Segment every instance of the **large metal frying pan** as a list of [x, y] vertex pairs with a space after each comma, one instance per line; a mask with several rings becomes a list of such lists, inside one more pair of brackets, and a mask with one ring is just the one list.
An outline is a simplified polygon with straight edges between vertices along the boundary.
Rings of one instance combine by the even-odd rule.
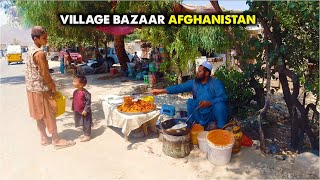
[[186, 119], [178, 119], [172, 118], [174, 119], [169, 119], [165, 121], [160, 122], [160, 127], [164, 134], [165, 133], [169, 135], [178, 136], [180, 136], [186, 135], [190, 132], [190, 128], [188, 127], [186, 127], [178, 129], [173, 129], [171, 128], [177, 124], [182, 123], [186, 123]]

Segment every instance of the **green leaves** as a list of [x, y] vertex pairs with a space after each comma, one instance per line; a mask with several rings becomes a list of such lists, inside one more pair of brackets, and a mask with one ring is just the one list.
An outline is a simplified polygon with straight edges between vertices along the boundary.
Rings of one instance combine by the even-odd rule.
[[295, 3], [293, 2], [288, 2], [288, 8], [290, 9], [294, 9], [295, 5]]
[[230, 104], [235, 108], [239, 108], [243, 106], [247, 106], [252, 99], [253, 97], [253, 91], [249, 83], [249, 77], [244, 73], [234, 70], [229, 70], [224, 66], [222, 67], [221, 67], [216, 71], [215, 75], [218, 79], [222, 81], [225, 86], [227, 94], [228, 94]]
[[[307, 63], [312, 62], [317, 67], [319, 67], [319, 2], [315, 1], [273, 1], [263, 2], [253, 1], [250, 10], [257, 13], [266, 20], [267, 25], [270, 29], [273, 37], [278, 41], [275, 43], [271, 44], [269, 36], [267, 41], [261, 42], [260, 48], [269, 45], [269, 55], [271, 66], [278, 66], [286, 64], [288, 68], [293, 70], [296, 74], [300, 76], [300, 82], [305, 88], [303, 89], [307, 92], [312, 92], [317, 96], [318, 92], [314, 90], [319, 89], [319, 76], [312, 76], [308, 74], [312, 72], [308, 68]], [[247, 54], [246, 44], [244, 45], [244, 58], [248, 58], [251, 56]], [[255, 41], [250, 40], [249, 43], [257, 47], [259, 43]], [[314, 74], [318, 74], [319, 69], [312, 70]], [[263, 49], [257, 50], [262, 53]], [[258, 38], [262, 39], [262, 35]], [[256, 55], [260, 56], [259, 53]]]
[[59, 19], [58, 14], [78, 13], [83, 14], [87, 14], [106, 13], [110, 12], [111, 8], [109, 2], [98, 2], [100, 3], [89, 1], [53, 1], [49, 0], [35, 1], [30, 1], [18, 0], [14, 2], [17, 7], [17, 10], [23, 23], [27, 27], [31, 27], [35, 25], [40, 25], [45, 27], [49, 33], [50, 38], [49, 43], [54, 44], [60, 46], [66, 46], [67, 43], [72, 44], [76, 44], [78, 45], [84, 43], [93, 42], [93, 36], [97, 36], [101, 39], [105, 39], [108, 35], [104, 33], [95, 30], [95, 26], [72, 26], [62, 25]]
[[[200, 56], [199, 49], [203, 49], [209, 52], [213, 52], [222, 53], [232, 46], [229, 39], [226, 35], [223, 27], [213, 26], [187, 26], [183, 25], [181, 26], [151, 26], [142, 28], [140, 34], [142, 39], [149, 41], [154, 45], [162, 44], [168, 52], [170, 56], [170, 62], [177, 65], [181, 69], [185, 69], [187, 64], [191, 61], [192, 63], [195, 58]], [[169, 69], [163, 69], [167, 71]]]

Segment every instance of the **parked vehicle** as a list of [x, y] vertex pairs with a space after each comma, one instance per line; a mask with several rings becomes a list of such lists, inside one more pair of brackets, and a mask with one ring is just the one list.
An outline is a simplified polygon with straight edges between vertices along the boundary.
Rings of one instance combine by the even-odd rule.
[[[106, 54], [107, 60], [108, 62], [108, 60], [112, 62], [112, 64], [116, 64], [119, 63], [119, 60], [117, 56], [114, 48], [108, 48], [107, 55]], [[130, 61], [133, 57], [133, 55], [129, 53], [126, 51], [126, 53]]]
[[[66, 49], [69, 51], [71, 58], [69, 59], [69, 63], [82, 63], [83, 61], [81, 54], [76, 51], [76, 49], [75, 49], [69, 48], [71, 49]], [[66, 50], [63, 50], [59, 52], [59, 59], [62, 59], [65, 54], [66, 56]]]
[[6, 56], [8, 64], [9, 66], [11, 62], [21, 63], [23, 62], [22, 53], [21, 46], [19, 45], [9, 45], [7, 48]]
[[47, 59], [53, 61], [58, 61], [59, 59], [59, 52], [48, 52], [48, 54]]

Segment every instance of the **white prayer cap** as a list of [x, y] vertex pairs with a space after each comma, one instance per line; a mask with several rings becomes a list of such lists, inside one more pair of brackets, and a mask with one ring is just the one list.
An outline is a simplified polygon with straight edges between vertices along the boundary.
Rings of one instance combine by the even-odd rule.
[[205, 61], [200, 65], [203, 66], [210, 70], [211, 71], [213, 67], [212, 64], [207, 61]]

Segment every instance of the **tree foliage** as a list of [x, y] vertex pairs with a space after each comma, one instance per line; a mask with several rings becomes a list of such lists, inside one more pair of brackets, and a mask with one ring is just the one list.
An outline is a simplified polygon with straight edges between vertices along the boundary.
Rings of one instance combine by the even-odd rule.
[[275, 16], [279, 17], [281, 24], [280, 28], [283, 29], [282, 37], [283, 45], [279, 49], [280, 52], [285, 59], [285, 63], [300, 77], [300, 82], [305, 88], [306, 92], [312, 92], [315, 96], [319, 96], [319, 71], [312, 71], [308, 73], [308, 63], [314, 63], [315, 67], [319, 67], [319, 3], [315, 1], [313, 2], [298, 2], [278, 3], [274, 5]]
[[223, 82], [224, 86], [225, 86], [229, 101], [230, 104], [233, 109], [233, 113], [235, 114], [239, 114], [242, 108], [248, 105], [253, 98], [253, 90], [251, 86], [250, 85], [249, 81], [244, 72], [240, 72], [236, 70], [232, 69], [230, 70], [228, 69], [224, 66], [223, 66], [217, 70], [215, 74], [216, 77]]
[[62, 25], [59, 19], [59, 14], [92, 14], [101, 13], [106, 14], [110, 12], [111, 8], [109, 2], [102, 2], [98, 3], [90, 1], [52, 1], [48, 0], [36, 1], [28, 1], [18, 0], [14, 3], [17, 8], [17, 12], [24, 26], [29, 27], [36, 25], [40, 25], [46, 27], [47, 31], [49, 32], [50, 36], [49, 42], [56, 45], [63, 46], [85, 44], [92, 44], [94, 41], [94, 37], [98, 37], [103, 39], [107, 38], [105, 33], [96, 30], [94, 26], [78, 26]]
[[[265, 40], [260, 44], [268, 47], [268, 53], [271, 65], [275, 68], [275, 72], [279, 72], [279, 77], [283, 91], [285, 101], [287, 105], [292, 125], [291, 130], [291, 144], [293, 148], [301, 150], [304, 134], [307, 134], [313, 148], [318, 150], [318, 131], [313, 131], [310, 126], [310, 122], [308, 116], [309, 107], [316, 107], [311, 103], [305, 106], [305, 95], [302, 103], [298, 98], [299, 92], [311, 92], [318, 97], [319, 87], [319, 69], [316, 68], [313, 70], [308, 69], [308, 63], [313, 63], [317, 68], [319, 64], [319, 6], [318, 2], [300, 2], [296, 1], [276, 2], [269, 2], [249, 1], [250, 9], [253, 13], [257, 14], [258, 18], [264, 29]], [[292, 91], [289, 87], [289, 79], [291, 79], [293, 84]]]
[[[164, 46], [170, 57], [170, 61], [163, 64], [161, 69], [170, 77], [169, 67], [176, 66], [181, 70], [186, 68], [187, 65], [190, 61], [193, 62], [195, 58], [200, 56], [199, 50], [203, 49], [209, 52], [216, 52], [221, 53], [226, 51], [231, 46], [230, 39], [226, 34], [223, 27], [215, 26], [188, 26], [184, 25], [178, 26], [167, 26], [144, 26], [139, 29], [137, 33], [141, 39], [151, 42], [154, 47], [160, 45]], [[179, 1], [142, 1], [138, 2], [126, 1], [119, 1], [117, 4], [117, 11], [124, 13], [162, 14], [166, 15], [173, 14], [172, 9], [175, 3], [179, 3]]]
[[290, 67], [300, 78], [300, 82], [308, 86], [305, 90], [313, 92], [315, 96], [318, 96], [319, 89], [318, 76], [319, 76], [318, 72], [312, 72], [314, 76], [310, 76], [307, 82], [305, 78], [308, 66], [307, 67], [307, 62], [314, 63], [317, 68], [319, 65], [319, 4], [315, 1], [309, 2], [293, 1], [283, 2], [277, 1], [275, 2], [254, 2], [250, 3], [251, 10], [256, 13], [260, 13], [260, 15], [272, 30], [273, 38], [275, 40], [270, 39], [267, 43], [273, 47], [270, 52], [271, 61], [273, 66], [286, 65]]

